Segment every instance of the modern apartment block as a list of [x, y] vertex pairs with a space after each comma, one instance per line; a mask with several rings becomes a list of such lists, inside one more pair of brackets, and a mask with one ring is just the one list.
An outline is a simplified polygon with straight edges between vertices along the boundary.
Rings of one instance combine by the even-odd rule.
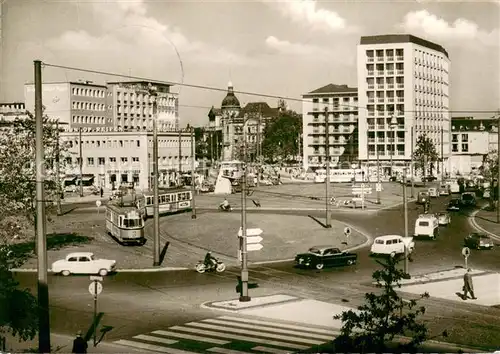
[[[45, 107], [44, 114], [48, 115], [50, 119], [57, 120], [63, 125], [64, 129], [71, 131], [76, 131], [80, 128], [85, 131], [111, 131], [113, 126], [112, 118], [108, 114], [106, 103], [107, 90], [106, 86], [95, 84], [89, 81], [81, 82], [51, 82], [42, 84], [42, 105]], [[26, 109], [34, 114], [35, 104], [34, 83], [29, 83], [24, 86], [25, 101]]]
[[158, 119], [158, 131], [164, 131], [175, 130], [179, 128], [178, 102], [178, 94], [170, 91], [171, 85], [142, 81], [135, 81], [133, 82], [108, 82], [107, 85], [108, 90], [107, 103], [113, 122], [114, 129], [121, 131], [143, 131], [152, 130], [153, 126], [153, 100], [149, 93], [149, 84], [157, 87], [156, 96]]
[[24, 102], [10, 102], [6, 103], [0, 103], [0, 122], [9, 122], [13, 121], [17, 118], [22, 118], [26, 117], [26, 110]]
[[326, 163], [326, 115], [328, 118], [330, 162], [332, 167], [350, 168], [352, 163], [357, 163], [358, 159], [358, 89], [342, 85], [329, 84], [303, 95], [302, 105], [303, 127], [303, 166], [306, 171], [324, 167]]
[[359, 158], [373, 166], [378, 155], [381, 165], [390, 170], [392, 162], [395, 170], [400, 170], [410, 161], [412, 149], [419, 137], [424, 134], [431, 138], [439, 155], [443, 151], [445, 173], [450, 170], [449, 160], [450, 152], [450, 133], [451, 119], [449, 109], [449, 80], [450, 60], [447, 52], [442, 46], [414, 36], [406, 35], [385, 35], [361, 37], [360, 43], [357, 48], [357, 66], [359, 109]]

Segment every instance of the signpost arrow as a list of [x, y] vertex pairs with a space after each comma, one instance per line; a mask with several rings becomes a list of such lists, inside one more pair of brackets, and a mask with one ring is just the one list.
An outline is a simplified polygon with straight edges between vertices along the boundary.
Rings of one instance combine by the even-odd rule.
[[257, 244], [259, 243], [264, 239], [260, 236], [253, 236], [251, 237], [247, 237], [246, 240], [247, 245], [252, 244]]
[[[246, 229], [246, 236], [249, 237], [256, 236], [260, 236], [263, 232], [263, 230], [259, 228], [253, 228], [251, 229]], [[242, 230], [240, 227], [238, 234], [239, 237], [242, 237], [243, 235]]]
[[462, 255], [464, 256], [465, 264], [465, 269], [468, 269], [468, 258], [470, 255], [470, 249], [467, 247], [463, 247], [462, 250]]
[[255, 243], [253, 244], [248, 244], [247, 247], [247, 251], [258, 251], [262, 249], [263, 247], [263, 245], [259, 243]]

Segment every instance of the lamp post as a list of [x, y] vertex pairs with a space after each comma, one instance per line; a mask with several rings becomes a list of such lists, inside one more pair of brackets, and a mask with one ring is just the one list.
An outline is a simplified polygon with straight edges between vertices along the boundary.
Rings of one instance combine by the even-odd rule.
[[409, 269], [408, 260], [408, 247], [411, 241], [411, 238], [409, 237], [408, 222], [408, 203], [406, 193], [407, 186], [406, 185], [406, 177], [407, 171], [406, 166], [403, 170], [403, 192], [404, 214], [404, 229], [405, 231], [403, 240], [404, 248], [404, 272], [408, 274], [408, 267]]
[[326, 170], [325, 189], [326, 199], [325, 203], [326, 217], [326, 222], [325, 224], [326, 228], [331, 228], [331, 221], [329, 189], [330, 185], [330, 156], [329, 149], [330, 151], [329, 137], [329, 124], [328, 111], [328, 107], [325, 107], [324, 112], [325, 110], [325, 148]]
[[414, 171], [414, 145], [414, 128], [412, 124], [411, 131], [411, 150], [410, 163], [411, 183], [411, 197], [413, 200], [414, 196], [414, 178], [415, 180]]
[[393, 115], [389, 125], [391, 130], [393, 131], [393, 137], [394, 141], [393, 146], [393, 150], [390, 155], [390, 180], [392, 179], [393, 175], [393, 155], [395, 154], [396, 150], [396, 136], [397, 120], [395, 116]]

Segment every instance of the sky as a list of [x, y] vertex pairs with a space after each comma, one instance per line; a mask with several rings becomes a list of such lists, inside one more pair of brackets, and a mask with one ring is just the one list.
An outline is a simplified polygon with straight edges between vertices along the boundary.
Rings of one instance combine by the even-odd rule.
[[[356, 48], [361, 36], [398, 33], [408, 33], [439, 43], [448, 50], [451, 60], [450, 99], [453, 116], [486, 116], [473, 111], [500, 109], [500, 2], [420, 1], [333, 0], [329, 1], [300, 0], [288, 1], [234, 0], [217, 1], [197, 0], [0, 0], [2, 4], [2, 51], [0, 73], [0, 102], [23, 101], [23, 83], [33, 81], [33, 60], [39, 59], [46, 63], [164, 81], [217, 88], [224, 91], [203, 89], [176, 85], [171, 90], [179, 93], [181, 127], [187, 124], [204, 125], [208, 123], [207, 113], [211, 106], [219, 107], [230, 80], [236, 90], [284, 97], [290, 108], [301, 112], [301, 95], [330, 83], [356, 86]], [[83, 79], [102, 84], [108, 81], [129, 80], [122, 77], [87, 73], [45, 66], [42, 73], [44, 82], [64, 81]], [[240, 103], [263, 101], [276, 108], [278, 99], [237, 93]]]

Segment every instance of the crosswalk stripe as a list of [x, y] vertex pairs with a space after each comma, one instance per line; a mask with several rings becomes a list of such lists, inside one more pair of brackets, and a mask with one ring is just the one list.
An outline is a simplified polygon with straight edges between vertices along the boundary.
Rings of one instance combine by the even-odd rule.
[[186, 334], [182, 333], [171, 332], [171, 331], [158, 330], [153, 332], [152, 333], [160, 335], [165, 336], [180, 338], [191, 340], [215, 344], [220, 345], [225, 345], [230, 343], [230, 341], [227, 341], [216, 339], [193, 335]]
[[171, 340], [171, 339], [155, 337], [156, 336], [142, 335], [143, 334], [135, 336], [132, 338], [139, 339], [154, 342], [156, 342], [166, 344], [173, 344], [179, 342], [176, 340]]
[[198, 353], [185, 351], [172, 348], [164, 347], [145, 343], [126, 340], [119, 340], [114, 342], [116, 344], [142, 349], [170, 354], [200, 354]]
[[286, 348], [290, 348], [300, 350], [304, 350], [309, 348], [311, 346], [307, 346], [301, 345], [288, 343], [279, 341], [269, 340], [264, 339], [260, 338], [236, 335], [227, 333], [220, 333], [222, 332], [204, 330], [197, 328], [193, 328], [182, 326], [175, 326], [170, 328], [170, 329], [205, 335], [210, 336], [222, 338], [242, 341], [282, 347]]
[[259, 346], [252, 348], [253, 351], [257, 351], [262, 352], [274, 354], [290, 354], [290, 352], [278, 349], [261, 346]]
[[308, 333], [304, 331], [297, 331], [264, 326], [262, 325], [256, 325], [240, 323], [232, 322], [234, 323], [229, 323], [225, 321], [214, 319], [206, 319], [200, 322], [205, 322], [224, 325], [235, 327], [254, 329], [258, 329], [263, 331], [274, 332], [283, 334], [298, 335], [296, 336], [306, 337], [328, 341], [334, 339], [330, 336]]
[[245, 352], [223, 348], [214, 347], [207, 350], [208, 351], [216, 353], [225, 354], [255, 354], [253, 353]]
[[248, 318], [244, 318], [228, 316], [221, 316], [216, 319], [221, 319], [239, 322], [257, 324], [270, 326], [274, 325], [283, 328], [294, 329], [303, 331], [306, 327], [308, 333], [315, 333], [329, 335], [337, 335], [340, 333], [332, 329], [331, 330], [327, 329], [317, 328], [312, 327], [305, 324], [302, 326], [287, 324], [278, 322], [266, 321]]
[[262, 332], [257, 331], [253, 330], [235, 329], [226, 326], [212, 325], [203, 323], [191, 322], [192, 323], [187, 323], [187, 325], [221, 331], [257, 336], [276, 339], [313, 345], [318, 345], [323, 343], [323, 341], [319, 341], [310, 339], [293, 337]]

